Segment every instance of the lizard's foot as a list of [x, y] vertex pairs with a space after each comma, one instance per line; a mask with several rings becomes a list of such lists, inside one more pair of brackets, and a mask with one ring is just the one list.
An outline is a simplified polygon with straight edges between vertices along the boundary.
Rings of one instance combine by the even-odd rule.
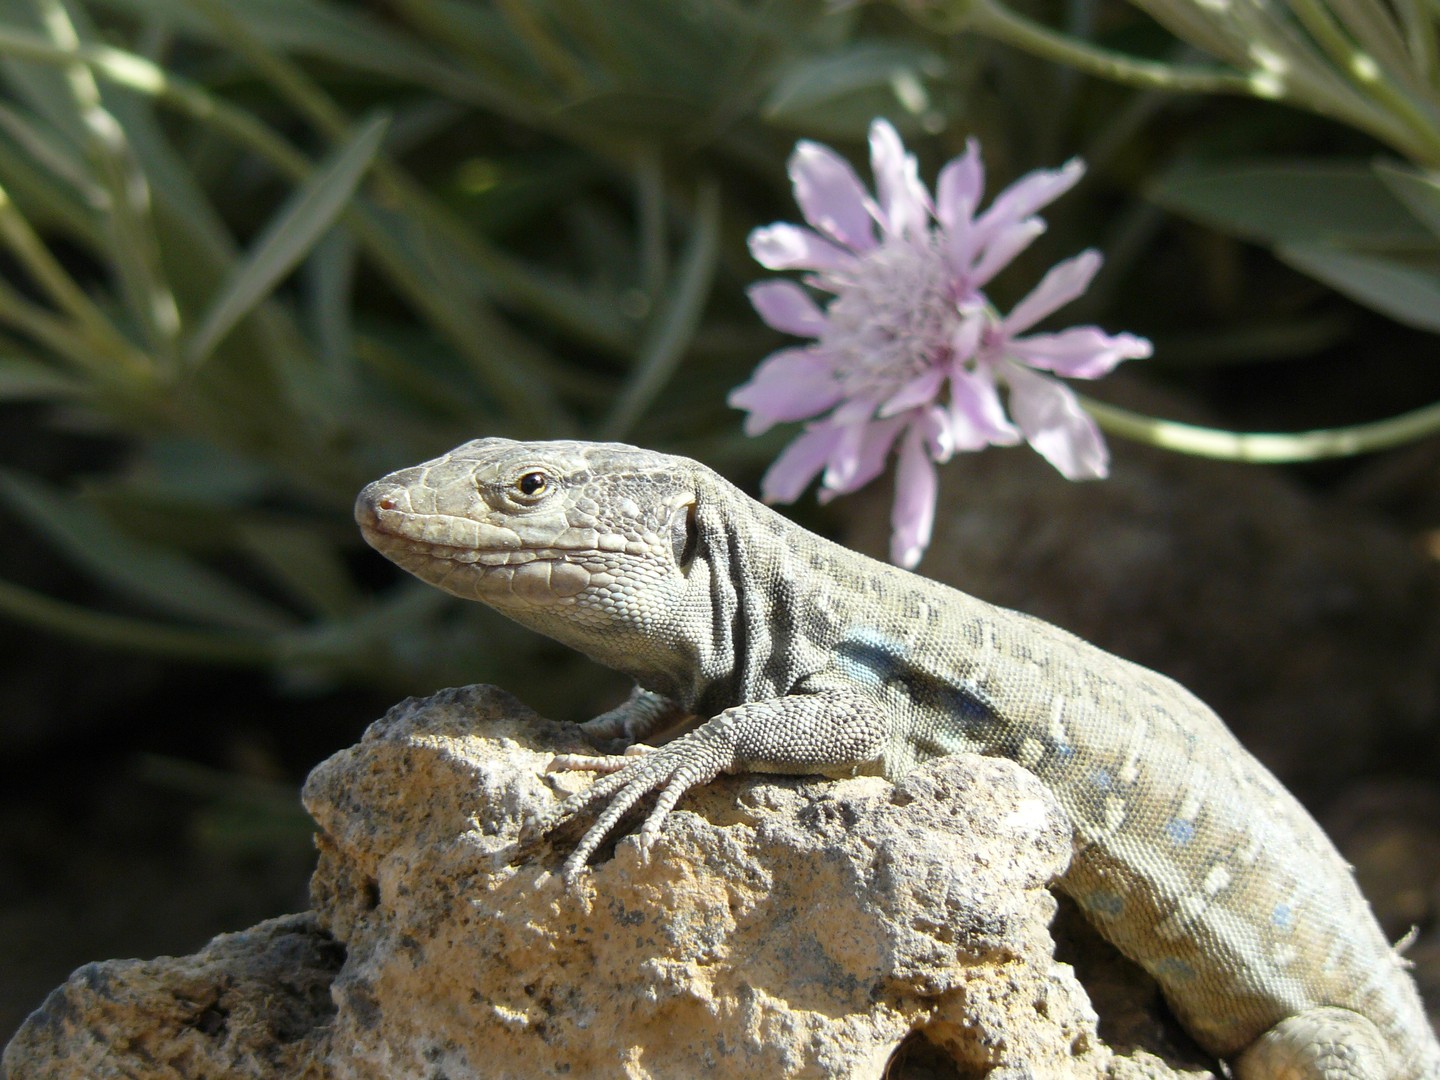
[[1234, 1060], [1237, 1080], [1376, 1080], [1391, 1076], [1386, 1046], [1379, 1032], [1370, 1020], [1350, 1010], [1333, 1007], [1319, 1007], [1290, 1017], [1273, 1027]]
[[728, 730], [723, 728], [702, 727], [663, 746], [621, 756], [591, 758], [569, 754], [551, 763], [551, 768], [578, 768], [607, 774], [586, 789], [567, 798], [524, 830], [536, 838], [549, 832], [567, 820], [595, 808], [604, 807], [563, 864], [562, 875], [573, 883], [593, 854], [632, 808], [650, 793], [659, 791], [658, 799], [641, 826], [638, 843], [643, 856], [657, 838], [665, 818], [688, 789], [713, 779], [733, 764], [733, 749], [727, 742]]

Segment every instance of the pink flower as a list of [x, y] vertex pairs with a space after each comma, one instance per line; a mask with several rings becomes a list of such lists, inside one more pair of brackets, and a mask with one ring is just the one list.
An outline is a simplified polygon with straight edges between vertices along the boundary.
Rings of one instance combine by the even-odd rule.
[[1129, 334], [1109, 335], [1090, 325], [1047, 334], [1028, 331], [1084, 291], [1101, 264], [1099, 253], [1089, 250], [1057, 265], [1008, 315], [1000, 316], [982, 289], [1045, 229], [1036, 212], [1073, 186], [1084, 172], [1078, 160], [1020, 178], [978, 213], [985, 179], [976, 141], [940, 171], [933, 201], [893, 126], [879, 119], [870, 128], [874, 197], [847, 162], [828, 147], [808, 141], [799, 142], [788, 164], [797, 202], [810, 227], [779, 223], [757, 229], [749, 236], [752, 255], [769, 270], [805, 270], [804, 285], [831, 295], [823, 308], [802, 284], [785, 278], [759, 282], [748, 291], [754, 307], [769, 326], [812, 341], [771, 354], [728, 400], [747, 412], [745, 430], [754, 436], [781, 422], [810, 421], [766, 472], [762, 487], [768, 501], [791, 502], [820, 474], [822, 500], [857, 489], [882, 473], [893, 448], [899, 446], [890, 558], [903, 566], [916, 566], [931, 537], [937, 485], [934, 467], [956, 451], [1027, 442], [1072, 480], [1107, 476], [1108, 454], [1101, 433], [1067, 386], [1041, 371], [1074, 378], [1100, 378], [1124, 359], [1150, 356], [1151, 343]]

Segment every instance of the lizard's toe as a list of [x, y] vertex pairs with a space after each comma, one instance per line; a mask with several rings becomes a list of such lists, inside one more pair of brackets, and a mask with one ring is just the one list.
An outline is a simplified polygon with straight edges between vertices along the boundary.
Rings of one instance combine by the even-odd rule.
[[553, 772], [582, 771], [600, 773], [613, 773], [622, 769], [634, 759], [627, 754], [604, 755], [564, 754], [556, 755], [547, 763], [545, 771], [549, 773]]

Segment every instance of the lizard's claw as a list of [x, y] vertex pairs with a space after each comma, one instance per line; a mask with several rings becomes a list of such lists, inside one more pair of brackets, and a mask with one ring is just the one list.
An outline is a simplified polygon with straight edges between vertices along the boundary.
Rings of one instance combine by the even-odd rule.
[[714, 778], [732, 764], [732, 756], [723, 745], [723, 741], [703, 727], [657, 749], [646, 747], [623, 756], [595, 757], [564, 755], [551, 762], [550, 769], [580, 769], [607, 774], [586, 789], [568, 797], [525, 830], [536, 838], [550, 832], [567, 820], [598, 807], [604, 807], [564, 862], [562, 873], [566, 880], [573, 882], [590, 858], [625, 817], [644, 797], [658, 790], [658, 799], [642, 825], [638, 841], [643, 856], [658, 836], [665, 819], [687, 790]]

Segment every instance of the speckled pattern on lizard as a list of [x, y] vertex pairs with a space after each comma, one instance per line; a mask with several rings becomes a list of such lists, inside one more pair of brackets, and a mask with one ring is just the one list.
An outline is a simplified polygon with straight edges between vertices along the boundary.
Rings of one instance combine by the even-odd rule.
[[[556, 766], [606, 774], [532, 826], [537, 836], [580, 814], [595, 817], [563, 867], [572, 880], [633, 806], [655, 795], [638, 837], [647, 849], [686, 790], [726, 772], [899, 776], [920, 761], [960, 751], [1002, 756], [1022, 764], [1052, 790], [1071, 821], [1075, 856], [1059, 885], [1105, 937], [1154, 976], [1179, 1020], [1205, 1049], [1229, 1061], [1240, 1080], [1433, 1080], [1440, 1077], [1440, 1050], [1405, 962], [1386, 939], [1344, 860], [1308, 813], [1195, 696], [1164, 676], [1105, 652], [1058, 628], [856, 553], [801, 529], [695, 461], [617, 444], [480, 439], [368, 485], [355, 510], [367, 542], [412, 574], [455, 595], [478, 601], [635, 679], [631, 700], [584, 725], [597, 741], [623, 742], [632, 753], [557, 759]], [[705, 722], [660, 747], [636, 754], [644, 737], [692, 713]]]

